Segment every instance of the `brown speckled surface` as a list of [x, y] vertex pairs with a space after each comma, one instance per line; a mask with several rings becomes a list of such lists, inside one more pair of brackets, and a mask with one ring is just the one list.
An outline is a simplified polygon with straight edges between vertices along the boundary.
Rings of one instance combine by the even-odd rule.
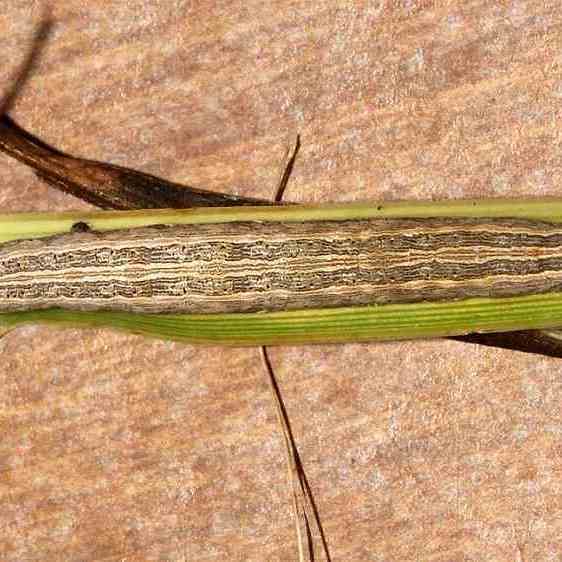
[[[12, 113], [25, 128], [70, 153], [128, 166], [197, 186], [262, 197], [273, 193], [284, 153], [299, 132], [304, 143], [286, 197], [300, 201], [547, 195], [561, 195], [562, 13], [557, 1], [445, 1], [239, 2], [110, 0], [102, 3], [52, 0], [57, 26], [37, 70]], [[54, 330], [27, 326], [0, 339], [0, 558], [4, 561], [81, 560], [292, 560], [295, 553], [282, 445], [257, 349], [194, 348], [104, 331]], [[317, 499], [334, 560], [373, 561], [556, 561], [562, 553], [562, 362], [446, 341], [277, 349], [271, 353], [307, 472]], [[23, 166], [0, 156], [1, 211], [87, 208], [84, 204], [45, 187]], [[5, 88], [31, 34], [30, 1], [4, 0], [0, 8], [0, 88]]]

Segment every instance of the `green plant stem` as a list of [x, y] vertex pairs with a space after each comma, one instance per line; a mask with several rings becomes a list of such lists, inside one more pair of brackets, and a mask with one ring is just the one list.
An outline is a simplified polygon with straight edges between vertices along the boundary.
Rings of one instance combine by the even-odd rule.
[[202, 224], [241, 221], [288, 221], [343, 220], [381, 218], [476, 217], [513, 217], [562, 223], [562, 199], [548, 199], [522, 199], [518, 200], [502, 199], [482, 200], [414, 201], [378, 202], [344, 204], [255, 207], [219, 207], [176, 210], [110, 211], [42, 213], [20, 213], [0, 214], [0, 242], [16, 239], [46, 236], [69, 231], [75, 222], [86, 222], [94, 230], [107, 230], [129, 228], [159, 224]]
[[478, 332], [492, 332], [528, 329], [553, 328], [562, 325], [562, 293], [495, 299], [472, 299], [454, 302], [405, 304], [265, 313], [191, 315], [159, 315], [106, 312], [74, 312], [57, 309], [1, 314], [0, 324], [9, 327], [24, 323], [43, 323], [70, 326], [93, 327], [109, 327], [149, 336], [194, 343], [233, 345], [262, 345], [365, 341], [383, 341], [456, 335]]

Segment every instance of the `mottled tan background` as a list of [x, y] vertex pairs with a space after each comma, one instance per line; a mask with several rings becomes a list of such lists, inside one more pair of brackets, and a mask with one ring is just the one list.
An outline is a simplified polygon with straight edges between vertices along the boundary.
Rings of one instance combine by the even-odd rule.
[[[263, 197], [273, 194], [285, 150], [300, 132], [303, 145], [286, 197], [297, 201], [547, 195], [561, 195], [562, 11], [558, 0], [401, 0], [293, 1], [58, 0], [51, 2], [57, 25], [34, 77], [22, 93], [13, 114], [20, 123], [49, 142], [73, 154], [129, 166], [192, 185]], [[26, 327], [0, 339], [0, 557], [3, 561], [292, 560], [295, 553], [282, 445], [258, 352], [254, 349], [197, 348], [115, 333]], [[277, 348], [271, 354], [335, 561], [562, 561], [562, 361], [448, 342], [414, 343]], [[88, 206], [43, 186], [24, 166], [0, 157], [2, 211], [84, 209]], [[32, 26], [30, 0], [3, 0], [0, 9], [0, 86], [3, 90], [29, 42]]]

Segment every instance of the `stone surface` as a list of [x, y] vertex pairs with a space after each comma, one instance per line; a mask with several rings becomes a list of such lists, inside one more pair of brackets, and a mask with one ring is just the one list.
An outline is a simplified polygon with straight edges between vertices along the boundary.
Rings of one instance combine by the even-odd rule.
[[[124, 165], [196, 186], [263, 197], [274, 193], [284, 153], [300, 132], [303, 145], [286, 197], [296, 201], [561, 195], [562, 15], [557, 1], [392, 2], [384, 0], [245, 2], [107, 0], [101, 3], [55, 0], [50, 3], [57, 24], [38, 66], [11, 113], [24, 127], [69, 153]], [[282, 442], [257, 349], [198, 348], [109, 332], [25, 327], [0, 339], [0, 558], [5, 561], [77, 560], [291, 560], [295, 550]], [[446, 341], [387, 344], [275, 348], [271, 353], [307, 473], [319, 507], [334, 560], [381, 561], [555, 561], [562, 551], [562, 362]], [[1, 211], [83, 209], [88, 206], [42, 185], [27, 168], [0, 156]], [[0, 88], [5, 89], [32, 34], [30, 1], [4, 0], [0, 9]]]

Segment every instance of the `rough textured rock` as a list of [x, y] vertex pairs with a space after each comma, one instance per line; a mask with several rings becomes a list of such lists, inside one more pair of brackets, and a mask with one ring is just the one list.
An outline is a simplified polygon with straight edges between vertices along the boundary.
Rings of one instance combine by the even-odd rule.
[[[300, 132], [303, 145], [286, 198], [299, 201], [560, 195], [562, 80], [562, 15], [557, 1], [347, 1], [328, 3], [300, 0], [276, 2], [108, 1], [52, 0], [56, 29], [35, 73], [11, 113], [24, 127], [69, 153], [124, 165], [197, 186], [261, 197], [273, 193], [284, 153]], [[295, 552], [283, 449], [258, 352], [253, 349], [197, 348], [103, 331], [56, 330], [27, 326], [0, 339], [0, 559], [5, 560], [290, 560]], [[274, 348], [272, 357], [335, 560], [473, 561], [558, 560], [562, 549], [562, 422], [562, 362], [452, 342]], [[42, 185], [25, 167], [1, 156], [1, 211], [88, 208], [85, 204]], [[32, 33], [29, 1], [4, 0], [0, 9], [0, 88], [6, 87]]]

